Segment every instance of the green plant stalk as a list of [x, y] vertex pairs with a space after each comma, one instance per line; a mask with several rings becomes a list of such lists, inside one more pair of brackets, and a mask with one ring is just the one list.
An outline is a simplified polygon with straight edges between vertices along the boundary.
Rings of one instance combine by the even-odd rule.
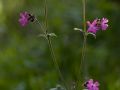
[[87, 35], [84, 35], [84, 38], [82, 50], [82, 55], [80, 65], [80, 70], [82, 73], [82, 67], [85, 61], [86, 49], [87, 37]]
[[57, 61], [55, 55], [53, 47], [50, 36], [49, 37], [47, 29], [48, 27], [47, 14], [47, 0], [45, 0], [45, 7], [44, 5], [45, 11], [45, 29], [44, 30], [46, 38], [48, 42], [49, 47], [51, 54], [51, 56], [53, 60], [56, 70], [57, 70], [60, 77], [63, 82], [65, 87], [66, 87], [67, 90], [69, 90], [69, 88], [66, 84], [61, 72]]
[[56, 69], [57, 70], [60, 77], [63, 82], [66, 89], [69, 90], [69, 88], [66, 84], [61, 72], [59, 68], [59, 66], [56, 59], [53, 48], [52, 43], [50, 37], [51, 36], [47, 36], [47, 39], [49, 47], [53, 61]]
[[[83, 24], [84, 28], [83, 26], [84, 33], [84, 37], [83, 46], [82, 53], [81, 62], [80, 65], [81, 63], [80, 68], [82, 71], [82, 64], [84, 64], [85, 67], [83, 67], [84, 69], [86, 66], [86, 60], [85, 62], [86, 51], [87, 37], [86, 23], [86, 0], [82, 0], [83, 6]], [[83, 74], [84, 74], [84, 73], [83, 72]], [[86, 78], [86, 75], [85, 76]]]
[[86, 33], [86, 0], [82, 0], [83, 8], [83, 27], [84, 25], [83, 29], [85, 33], [84, 36]]
[[86, 47], [87, 37], [86, 24], [86, 0], [82, 0], [83, 8], [83, 37], [84, 35], [83, 41], [82, 54], [80, 64], [80, 68], [78, 73], [78, 77], [77, 88], [76, 86], [77, 89], [75, 90], [80, 90], [81, 86], [81, 82], [82, 78], [81, 80], [82, 76], [81, 74], [82, 72], [82, 65], [85, 59], [86, 51]]
[[80, 71], [82, 71], [82, 65], [85, 61], [86, 49], [87, 37], [86, 24], [86, 0], [82, 0], [83, 8], [83, 24], [84, 38], [83, 42], [82, 55], [80, 65]]
[[47, 36], [48, 31], [47, 30], [48, 26], [47, 13], [47, 0], [45, 0], [44, 4], [44, 8], [45, 18], [45, 32]]
[[[64, 83], [64, 84], [67, 89], [67, 86], [61, 72], [59, 68], [59, 66], [56, 59], [54, 52], [52, 43], [49, 35], [46, 33], [47, 31], [46, 32], [43, 26], [42, 26], [40, 22], [36, 19], [37, 23], [39, 24], [41, 28], [43, 33], [44, 33], [45, 37], [47, 40], [49, 47], [52, 58], [56, 69], [57, 70], [59, 75], [61, 79]], [[67, 90], [69, 90], [68, 88]]]
[[82, 0], [83, 8], [83, 28], [84, 34], [83, 32], [84, 37], [83, 42], [82, 55], [80, 65], [80, 72], [82, 70], [82, 66], [84, 59], [85, 61], [86, 48], [87, 37], [86, 24], [86, 0]]

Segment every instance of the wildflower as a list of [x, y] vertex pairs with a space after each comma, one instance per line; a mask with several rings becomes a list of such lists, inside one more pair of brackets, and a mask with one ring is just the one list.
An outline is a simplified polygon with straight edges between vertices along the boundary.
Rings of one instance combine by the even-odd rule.
[[108, 26], [107, 22], [108, 24], [108, 19], [106, 18], [102, 18], [101, 23], [101, 28], [102, 30], [106, 30]]
[[95, 19], [91, 24], [90, 21], [87, 21], [87, 23], [89, 27], [87, 31], [88, 32], [95, 34], [97, 34], [95, 33], [99, 30], [99, 26], [98, 28], [97, 23], [98, 19]]
[[35, 17], [27, 12], [24, 12], [20, 13], [20, 15], [19, 22], [21, 26], [26, 26], [29, 22], [33, 22], [35, 18]]
[[101, 29], [104, 30], [106, 30], [108, 26], [107, 22], [108, 24], [108, 19], [107, 18], [104, 18], [100, 19], [95, 19], [91, 24], [90, 21], [87, 21], [87, 25], [89, 26], [87, 32], [90, 33], [96, 34], [97, 31]]
[[84, 85], [86, 89], [91, 90], [99, 90], [99, 84], [96, 80], [96, 82], [93, 81], [93, 79], [91, 79], [87, 81]]

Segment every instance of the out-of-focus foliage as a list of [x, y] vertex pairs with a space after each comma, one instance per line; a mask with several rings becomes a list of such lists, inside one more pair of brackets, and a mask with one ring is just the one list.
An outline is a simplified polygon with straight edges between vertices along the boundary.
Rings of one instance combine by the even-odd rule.
[[[19, 13], [23, 11], [28, 11], [34, 14], [38, 18], [40, 22], [44, 22], [44, 0], [0, 0], [0, 90], [48, 90], [56, 86], [56, 84], [62, 84], [58, 77], [58, 75], [51, 58], [50, 53], [47, 42], [44, 38], [39, 38], [38, 35], [41, 34], [40, 27], [37, 23], [32, 23], [23, 28], [18, 23]], [[120, 0], [87, 0], [86, 13], [86, 18], [91, 21], [96, 18], [108, 17], [109, 21], [109, 27], [107, 31], [102, 31], [97, 33], [97, 38], [95, 39], [89, 35], [88, 40], [87, 47], [87, 53], [85, 61], [87, 68], [85, 71], [84, 76], [98, 80], [100, 83], [100, 90], [120, 90], [120, 41], [119, 36], [120, 38], [120, 32], [119, 28], [120, 24]], [[51, 34], [51, 32], [56, 33], [57, 37], [53, 39], [54, 50], [56, 55], [57, 61], [59, 62], [60, 68], [65, 79], [70, 86], [77, 78], [80, 63], [82, 46], [83, 38], [82, 34], [78, 31], [74, 31], [73, 28], [77, 27], [78, 28], [82, 28], [82, 0], [47, 0], [48, 8], [48, 25], [49, 25], [48, 29]]]

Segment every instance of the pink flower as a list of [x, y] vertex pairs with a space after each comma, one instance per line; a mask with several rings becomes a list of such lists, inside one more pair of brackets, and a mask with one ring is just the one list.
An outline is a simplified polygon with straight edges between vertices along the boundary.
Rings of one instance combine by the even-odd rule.
[[87, 81], [84, 85], [86, 89], [91, 90], [99, 90], [99, 84], [96, 80], [96, 82], [93, 81], [93, 79], [91, 79]]
[[28, 12], [24, 12], [20, 13], [20, 15], [19, 22], [21, 26], [26, 26], [29, 22], [28, 18], [29, 20], [29, 16], [30, 17]]
[[108, 24], [108, 19], [106, 18], [102, 18], [101, 23], [101, 28], [102, 30], [106, 30], [108, 26], [107, 22]]
[[108, 24], [108, 19], [107, 18], [104, 18], [100, 19], [95, 19], [91, 24], [90, 21], [87, 21], [87, 23], [88, 27], [87, 32], [90, 33], [96, 34], [97, 31], [101, 29], [104, 30], [106, 30], [108, 26], [107, 22]]
[[99, 29], [99, 26], [98, 28], [97, 23], [98, 19], [95, 19], [91, 24], [90, 21], [87, 21], [87, 23], [89, 27], [87, 31], [88, 32], [96, 34], [96, 33]]

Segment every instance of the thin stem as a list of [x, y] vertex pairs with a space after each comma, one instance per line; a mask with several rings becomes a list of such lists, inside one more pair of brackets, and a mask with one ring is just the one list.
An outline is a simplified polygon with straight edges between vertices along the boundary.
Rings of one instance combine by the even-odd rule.
[[38, 20], [36, 19], [37, 22], [40, 26], [42, 30], [45, 35], [48, 42], [49, 47], [53, 61], [57, 71], [58, 71], [60, 77], [67, 89], [68, 90], [69, 90], [67, 86], [63, 77], [59, 68], [59, 66], [56, 59], [53, 48], [51, 40], [49, 36], [50, 35], [46, 35], [48, 34], [46, 33], [44, 28]]
[[[82, 0], [83, 6], [83, 27], [84, 25], [83, 29], [86, 34], [86, 0]], [[85, 35], [85, 34], [84, 33], [84, 35]]]
[[46, 36], [46, 33], [43, 26], [42, 25], [38, 20], [36, 17], [35, 20], [40, 26], [42, 31]]
[[58, 73], [65, 86], [67, 90], [69, 90], [66, 84], [61, 72], [59, 68], [59, 66], [56, 59], [53, 48], [51, 40], [49, 36], [47, 38], [48, 43], [51, 53], [52, 58], [57, 71], [58, 71]]
[[82, 50], [82, 54], [80, 64], [79, 73], [78, 71], [78, 75], [77, 88], [76, 86], [77, 90], [79, 90], [79, 88], [81, 88], [80, 84], [81, 86], [81, 82], [82, 78], [81, 80], [82, 76], [81, 73], [82, 75], [82, 67], [84, 63], [85, 59], [86, 49], [87, 37], [87, 35], [84, 35], [84, 38]]
[[[84, 37], [82, 50], [82, 54], [80, 63], [80, 67], [79, 71], [78, 76], [77, 89], [79, 90], [81, 84], [80, 83], [82, 79], [81, 80], [82, 76], [81, 74], [82, 70], [82, 65], [85, 59], [86, 49], [87, 36], [86, 32], [87, 34], [86, 27], [86, 0], [82, 0], [83, 8], [83, 28], [84, 34], [83, 32]], [[80, 76], [81, 76], [81, 77], [80, 78]]]
[[50, 50], [51, 54], [55, 67], [58, 72], [59, 75], [65, 86], [67, 90], [69, 90], [66, 84], [61, 72], [58, 64], [55, 56], [52, 43], [49, 35], [48, 34], [48, 30], [47, 32], [48, 25], [47, 12], [47, 0], [45, 0], [44, 4], [45, 3], [44, 7], [45, 9], [45, 30], [44, 28], [45, 33], [48, 43]]
[[82, 64], [84, 63], [86, 51], [86, 47], [87, 39], [87, 35], [84, 35], [84, 39], [83, 43], [82, 54], [80, 65], [80, 71], [82, 71]]
[[[57, 71], [58, 71], [60, 77], [66, 87], [67, 88], [68, 88], [66, 84], [61, 72], [59, 68], [59, 66], [56, 59], [53, 48], [52, 43], [50, 37], [46, 32], [47, 32], [38, 20], [36, 19], [37, 22], [40, 26], [42, 30], [42, 31], [45, 35], [48, 42], [49, 47], [53, 61]], [[70, 89], [66, 89], [68, 90]]]
[[45, 19], [45, 28], [46, 26], [45, 30], [46, 34], [47, 34], [48, 23], [47, 16], [47, 0], [45, 0], [44, 4], [45, 2], [44, 7]]
[[83, 25], [84, 35], [83, 33], [84, 37], [83, 46], [82, 51], [82, 55], [80, 65], [80, 72], [82, 69], [81, 70], [83, 62], [85, 60], [86, 46], [87, 36], [86, 31], [87, 33], [86, 28], [86, 0], [82, 0], [83, 6]]
[[80, 66], [80, 72], [82, 67], [82, 62], [83, 62], [85, 58], [86, 46], [87, 37], [86, 30], [86, 0], [82, 0], [83, 6], [83, 26], [84, 34], [83, 32], [84, 38], [83, 43], [82, 54]]

